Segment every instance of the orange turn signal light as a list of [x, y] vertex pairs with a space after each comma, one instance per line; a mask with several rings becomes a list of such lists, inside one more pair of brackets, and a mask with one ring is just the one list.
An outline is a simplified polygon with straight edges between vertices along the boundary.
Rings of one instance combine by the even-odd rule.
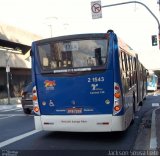
[[39, 107], [37, 106], [34, 107], [34, 112], [39, 112]]
[[120, 98], [121, 96], [120, 92], [118, 92], [113, 95], [117, 98]]
[[32, 100], [35, 101], [37, 100], [37, 96], [33, 95]]
[[116, 111], [120, 111], [121, 107], [122, 106], [118, 105], [114, 107], [115, 112]]

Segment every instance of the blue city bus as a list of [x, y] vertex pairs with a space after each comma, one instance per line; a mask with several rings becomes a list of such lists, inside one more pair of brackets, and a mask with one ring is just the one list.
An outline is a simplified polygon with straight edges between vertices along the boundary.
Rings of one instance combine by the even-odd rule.
[[36, 129], [41, 129], [47, 131], [59, 131], [82, 132], [100, 132], [123, 131], [127, 129], [134, 119], [134, 113], [138, 110], [138, 106], [146, 96], [146, 68], [138, 61], [138, 55], [111, 30], [106, 33], [78, 34], [51, 38], [33, 42], [31, 50], [32, 62], [33, 99], [34, 110], [35, 114], [35, 125]]
[[150, 73], [147, 78], [147, 90], [150, 91], [156, 91], [158, 86], [158, 77], [159, 76], [155, 75], [154, 71], [153, 73]]

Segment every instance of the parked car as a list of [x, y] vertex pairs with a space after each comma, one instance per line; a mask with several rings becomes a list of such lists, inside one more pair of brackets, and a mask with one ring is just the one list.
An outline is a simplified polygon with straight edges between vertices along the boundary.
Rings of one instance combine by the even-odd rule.
[[22, 96], [21, 101], [23, 110], [25, 114], [31, 114], [31, 113], [33, 109], [32, 94], [32, 83], [29, 83], [29, 84], [25, 86], [22, 90]]

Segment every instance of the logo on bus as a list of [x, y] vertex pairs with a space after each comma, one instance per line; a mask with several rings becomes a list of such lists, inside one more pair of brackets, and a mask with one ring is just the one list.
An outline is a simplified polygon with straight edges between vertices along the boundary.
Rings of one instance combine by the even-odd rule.
[[91, 84], [91, 90], [90, 94], [104, 94], [105, 92], [103, 88], [99, 88], [99, 84]]
[[54, 90], [55, 85], [56, 87], [56, 82], [54, 81], [45, 80], [44, 83], [45, 88], [49, 89]]

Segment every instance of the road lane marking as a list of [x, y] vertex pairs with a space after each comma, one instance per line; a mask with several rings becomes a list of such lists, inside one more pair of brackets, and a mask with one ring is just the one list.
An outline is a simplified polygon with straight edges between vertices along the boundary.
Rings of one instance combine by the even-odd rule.
[[17, 109], [16, 112], [21, 112], [23, 110], [21, 109]]
[[13, 115], [8, 116], [6, 115], [2, 115], [5, 117], [0, 117], [0, 121], [1, 119], [5, 119], [15, 116]]
[[152, 107], [159, 107], [160, 105], [159, 103], [152, 103]]
[[42, 130], [34, 130], [29, 132], [28, 132], [18, 136], [12, 138], [7, 140], [0, 143], [0, 148], [1, 148], [15, 142], [30, 136], [37, 133], [41, 131]]
[[35, 116], [32, 114], [28, 114], [30, 115], [24, 114], [0, 114], [0, 117], [3, 116], [1, 117], [6, 116], [11, 116], [13, 117], [16, 116], [14, 117], [19, 116]]
[[12, 109], [6, 109], [0, 110], [0, 112], [6, 112], [16, 110], [23, 110], [20, 108], [16, 108]]
[[155, 111], [160, 108], [156, 108], [158, 109], [153, 110], [152, 115], [152, 120], [151, 131], [150, 144], [150, 149], [152, 150], [156, 150], [157, 148], [157, 142], [156, 129], [156, 124], [155, 119], [156, 121], [156, 115]]

